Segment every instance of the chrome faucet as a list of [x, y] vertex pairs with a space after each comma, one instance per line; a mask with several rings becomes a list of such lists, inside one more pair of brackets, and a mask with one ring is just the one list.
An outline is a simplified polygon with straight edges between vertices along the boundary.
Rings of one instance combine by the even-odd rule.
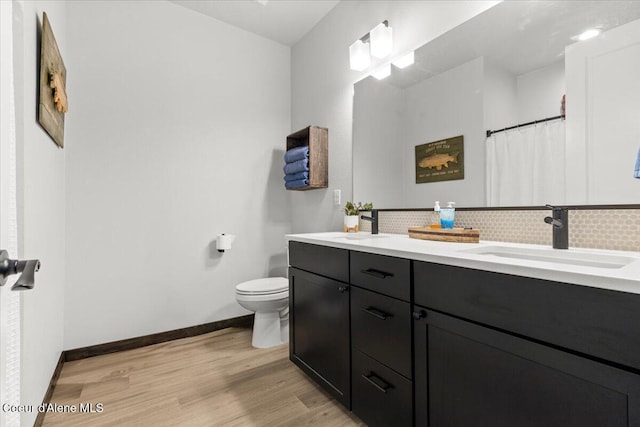
[[370, 217], [362, 215], [361, 219], [372, 222], [371, 223], [371, 234], [378, 234], [378, 210], [376, 209], [372, 209], [371, 211], [371, 215]]
[[568, 249], [568, 208], [564, 207], [559, 207], [550, 205], [546, 205], [546, 207], [552, 209], [552, 217], [548, 216], [544, 218], [545, 223], [552, 225], [553, 235], [553, 249]]

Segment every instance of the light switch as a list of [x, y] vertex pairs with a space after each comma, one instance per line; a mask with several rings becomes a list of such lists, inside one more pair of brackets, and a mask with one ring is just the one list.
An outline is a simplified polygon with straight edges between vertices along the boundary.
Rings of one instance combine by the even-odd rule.
[[340, 206], [341, 204], [341, 191], [340, 189], [336, 189], [335, 191], [334, 189], [334, 203], [336, 206]]

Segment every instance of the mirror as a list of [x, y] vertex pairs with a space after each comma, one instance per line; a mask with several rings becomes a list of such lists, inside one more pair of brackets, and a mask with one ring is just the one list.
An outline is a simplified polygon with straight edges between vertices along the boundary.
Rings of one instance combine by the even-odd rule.
[[[640, 179], [634, 179], [634, 167], [640, 141], [640, 2], [618, 1], [519, 1], [500, 3], [416, 50], [414, 64], [403, 69], [392, 66], [392, 75], [380, 81], [370, 76], [355, 84], [353, 108], [353, 200], [373, 201], [377, 208], [431, 208], [435, 200], [445, 203], [454, 200], [459, 207], [512, 206], [550, 203], [572, 205], [601, 204], [635, 204], [640, 202]], [[556, 120], [566, 138], [560, 172], [565, 182], [554, 196], [542, 195], [544, 202], [499, 204], [488, 199], [487, 130], [494, 130], [560, 115], [562, 98], [566, 93], [566, 120]], [[464, 179], [415, 183], [419, 166], [415, 146], [450, 139], [461, 135], [464, 139], [462, 152], [454, 159], [464, 165]], [[576, 37], [589, 28], [598, 28], [602, 34], [590, 40], [580, 41]], [[446, 172], [456, 162], [450, 161], [437, 169]]]

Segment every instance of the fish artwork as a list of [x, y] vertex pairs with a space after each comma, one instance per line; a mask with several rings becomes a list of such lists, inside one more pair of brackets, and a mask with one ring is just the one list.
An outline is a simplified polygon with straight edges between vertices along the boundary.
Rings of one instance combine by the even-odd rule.
[[452, 155], [448, 153], [442, 154], [435, 154], [424, 158], [417, 164], [421, 168], [436, 168], [439, 172], [443, 166], [448, 168], [450, 162], [455, 163], [459, 162], [457, 161], [458, 153], [455, 153]]

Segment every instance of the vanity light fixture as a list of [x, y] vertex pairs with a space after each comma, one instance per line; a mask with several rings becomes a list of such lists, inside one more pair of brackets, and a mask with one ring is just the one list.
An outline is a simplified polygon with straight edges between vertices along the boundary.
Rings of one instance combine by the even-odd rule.
[[392, 61], [392, 64], [398, 68], [402, 69], [414, 64], [415, 58], [414, 51], [412, 51]]
[[370, 43], [371, 55], [377, 58], [384, 58], [390, 55], [392, 51], [392, 28], [388, 26], [388, 22], [385, 20], [370, 31]]
[[392, 64], [388, 63], [382, 66], [374, 71], [371, 75], [376, 78], [376, 79], [381, 80], [387, 77], [391, 74], [391, 65]]
[[349, 49], [350, 61], [350, 69], [357, 71], [362, 71], [369, 67], [371, 62], [371, 58], [369, 52], [369, 43], [365, 43], [361, 38], [351, 45]]
[[601, 31], [598, 29], [594, 28], [586, 30], [577, 37], [579, 41], [584, 41], [590, 39], [599, 35]]
[[386, 20], [379, 24], [349, 47], [350, 63], [350, 69], [357, 71], [362, 71], [369, 67], [371, 63], [371, 57], [384, 58], [390, 55], [392, 51], [392, 29], [388, 25]]

